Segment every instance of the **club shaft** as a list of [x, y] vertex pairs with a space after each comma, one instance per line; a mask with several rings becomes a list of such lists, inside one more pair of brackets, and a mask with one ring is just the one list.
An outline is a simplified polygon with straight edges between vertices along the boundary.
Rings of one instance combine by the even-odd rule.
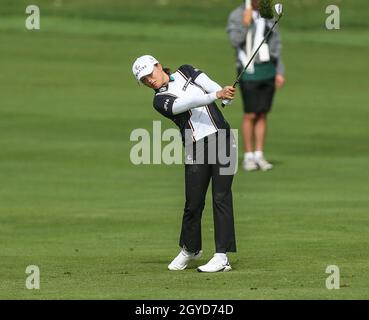
[[242, 71], [237, 78], [233, 85], [234, 89], [236, 86], [239, 82], [243, 74], [247, 69], [253, 60], [263, 44], [267, 39], [270, 35], [279, 21], [281, 17], [280, 15], [277, 20], [274, 23], [272, 27], [268, 32], [258, 47], [255, 51]]
[[[243, 74], [247, 69], [255, 57], [259, 50], [263, 44], [268, 38], [275, 27], [278, 23], [282, 15], [280, 15], [266, 35], [263, 40], [255, 51], [250, 59], [242, 71], [238, 76], [236, 80], [233, 85], [233, 88], [237, 87], [236, 86], [239, 82]], [[222, 102], [222, 107], [226, 106], [223, 103]]]

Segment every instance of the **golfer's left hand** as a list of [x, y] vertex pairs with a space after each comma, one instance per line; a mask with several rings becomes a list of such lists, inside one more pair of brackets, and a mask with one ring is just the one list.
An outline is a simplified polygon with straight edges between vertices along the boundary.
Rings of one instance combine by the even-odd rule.
[[285, 79], [283, 75], [279, 74], [277, 74], [275, 78], [275, 85], [277, 89], [278, 89], [282, 88], [285, 84]]

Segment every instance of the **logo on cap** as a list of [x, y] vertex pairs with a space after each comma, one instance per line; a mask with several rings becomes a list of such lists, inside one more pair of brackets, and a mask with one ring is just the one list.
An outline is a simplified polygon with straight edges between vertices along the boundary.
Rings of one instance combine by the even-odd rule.
[[136, 68], [137, 72], [135, 73], [135, 77], [137, 78], [140, 72], [141, 73], [146, 67], [147, 69], [147, 65], [141, 66], [137, 65]]
[[154, 65], [158, 63], [158, 61], [153, 57], [149, 55], [145, 55], [138, 58], [137, 58], [132, 67], [132, 69], [133, 73], [137, 80], [140, 80], [142, 77], [147, 75], [151, 73], [154, 67]]

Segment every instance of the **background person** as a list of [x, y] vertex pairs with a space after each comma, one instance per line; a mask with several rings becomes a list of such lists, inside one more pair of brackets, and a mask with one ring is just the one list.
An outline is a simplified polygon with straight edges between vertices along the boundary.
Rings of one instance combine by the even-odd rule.
[[[215, 103], [219, 99], [234, 100], [235, 88], [229, 86], [222, 88], [199, 70], [185, 64], [172, 74], [159, 63], [154, 57], [146, 55], [138, 58], [134, 63], [132, 69], [136, 79], [155, 90], [153, 104], [155, 109], [164, 116], [170, 119], [179, 127], [185, 147], [194, 147], [202, 142], [204, 146], [203, 152], [205, 156], [204, 163], [196, 163], [197, 150], [193, 155], [193, 162], [185, 164], [185, 188], [186, 198], [179, 244], [182, 249], [178, 255], [168, 266], [168, 270], [182, 270], [186, 268], [189, 261], [193, 259], [199, 259], [202, 253], [201, 226], [202, 213], [205, 205], [205, 199], [210, 179], [212, 183], [213, 211], [216, 252], [213, 258], [205, 265], [198, 267], [198, 271], [207, 272], [230, 271], [231, 267], [228, 260], [227, 252], [236, 252], [236, 245], [234, 225], [232, 193], [231, 189], [234, 173], [226, 175], [219, 174], [223, 165], [217, 157], [216, 163], [212, 164], [206, 158], [211, 139], [217, 143], [219, 129], [224, 130], [227, 134], [226, 143], [220, 144], [218, 152], [228, 152], [236, 146], [228, 123]], [[190, 139], [186, 139], [186, 129], [190, 134]]]
[[[244, 115], [242, 125], [242, 132], [244, 144], [244, 151], [243, 168], [247, 171], [257, 170], [259, 168], [264, 171], [272, 169], [272, 165], [265, 158], [263, 152], [267, 129], [267, 114], [271, 111], [275, 88], [280, 88], [285, 84], [284, 71], [284, 66], [281, 57], [282, 46], [277, 27], [276, 27], [244, 74], [239, 83], [243, 102]], [[259, 7], [259, 0], [247, 1], [231, 12], [228, 20], [227, 31], [232, 45], [236, 51], [236, 62], [238, 75], [242, 70], [255, 50], [260, 44], [266, 34], [270, 29], [274, 21], [265, 19], [261, 17], [258, 11]]]

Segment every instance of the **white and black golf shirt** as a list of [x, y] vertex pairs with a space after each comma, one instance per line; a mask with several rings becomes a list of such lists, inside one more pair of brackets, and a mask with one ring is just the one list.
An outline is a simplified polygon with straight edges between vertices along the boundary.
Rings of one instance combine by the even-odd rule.
[[203, 72], [189, 65], [182, 65], [175, 73], [171, 74], [169, 83], [165, 86], [155, 91], [155, 96], [153, 101], [153, 105], [156, 110], [166, 117], [171, 119], [179, 128], [184, 142], [185, 130], [189, 128], [192, 132], [192, 138], [194, 142], [199, 140], [216, 132], [220, 129], [229, 129], [230, 127], [215, 102], [194, 108], [188, 110], [178, 114], [173, 114], [173, 105], [176, 99], [184, 97], [189, 98], [193, 97], [195, 99], [197, 96], [212, 92], [207, 91], [211, 86], [207, 86], [206, 83], [196, 83], [197, 77]]

